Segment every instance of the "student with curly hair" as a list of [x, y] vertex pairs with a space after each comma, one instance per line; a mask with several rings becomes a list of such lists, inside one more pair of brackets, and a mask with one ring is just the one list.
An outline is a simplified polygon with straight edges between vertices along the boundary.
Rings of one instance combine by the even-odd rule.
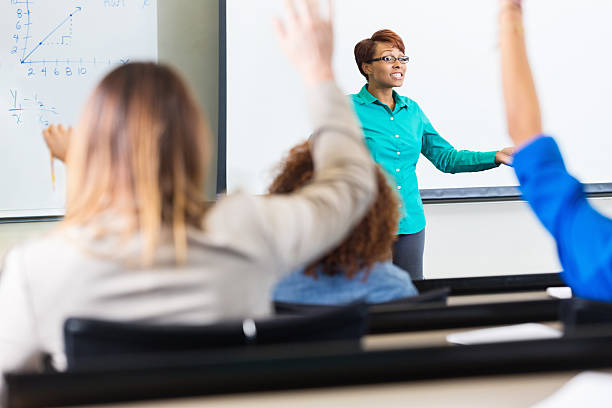
[[[296, 270], [276, 285], [273, 295], [275, 301], [305, 304], [317, 304], [330, 305], [347, 303], [357, 300], [364, 300], [368, 303], [378, 303], [416, 295], [417, 291], [412, 283], [409, 275], [391, 262], [391, 249], [396, 236], [395, 232], [399, 216], [399, 200], [382, 170], [377, 167], [376, 175], [377, 183], [376, 199], [365, 216], [342, 243], [331, 252], [302, 269]], [[305, 142], [293, 148], [281, 165], [281, 170], [273, 182], [269, 190], [271, 194], [292, 194], [312, 182], [314, 174], [313, 160], [309, 143]]]

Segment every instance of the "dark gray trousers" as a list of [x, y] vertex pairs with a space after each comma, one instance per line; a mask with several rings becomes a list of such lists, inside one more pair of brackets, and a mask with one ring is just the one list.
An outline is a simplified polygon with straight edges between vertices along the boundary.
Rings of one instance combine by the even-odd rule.
[[425, 238], [425, 228], [419, 232], [414, 234], [402, 234], [398, 235], [397, 240], [394, 244], [393, 249], [393, 263], [406, 271], [410, 274], [412, 280], [423, 280], [423, 258]]

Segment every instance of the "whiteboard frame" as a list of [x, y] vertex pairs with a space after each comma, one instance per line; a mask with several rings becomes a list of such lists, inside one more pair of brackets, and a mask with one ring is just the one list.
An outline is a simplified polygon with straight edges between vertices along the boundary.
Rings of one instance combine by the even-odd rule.
[[25, 216], [21, 217], [0, 218], [0, 224], [29, 223], [38, 222], [59, 222], [65, 219], [61, 216], [42, 216], [40, 217]]

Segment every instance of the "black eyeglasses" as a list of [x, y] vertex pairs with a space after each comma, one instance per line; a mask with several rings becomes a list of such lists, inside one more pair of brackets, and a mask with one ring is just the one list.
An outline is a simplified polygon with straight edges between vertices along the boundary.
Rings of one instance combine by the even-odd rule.
[[366, 63], [369, 63], [377, 61], [383, 61], [390, 64], [394, 63], [398, 61], [403, 64], [405, 64], [409, 62], [409, 57], [407, 56], [397, 57], [397, 58], [393, 56], [385, 56], [377, 58], [376, 58], [366, 61]]

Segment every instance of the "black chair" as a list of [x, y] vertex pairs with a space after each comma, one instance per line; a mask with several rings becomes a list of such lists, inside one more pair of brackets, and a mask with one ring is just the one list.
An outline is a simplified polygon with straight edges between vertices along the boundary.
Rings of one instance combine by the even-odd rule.
[[[402, 308], [421, 307], [425, 305], [430, 306], [445, 306], [449, 295], [452, 290], [448, 287], [443, 287], [424, 292], [418, 295], [381, 303], [368, 305], [368, 312], [375, 312], [390, 309]], [[281, 315], [302, 315], [314, 313], [319, 313], [323, 311], [329, 311], [338, 309], [344, 306], [307, 304], [302, 304], [286, 302], [275, 302], [274, 306], [276, 314]]]
[[445, 306], [447, 303], [447, 299], [451, 291], [451, 287], [442, 287], [423, 292], [418, 295], [394, 300], [373, 305], [370, 307], [400, 306], [405, 305], [421, 305], [425, 304], [433, 306]]
[[564, 334], [567, 336], [581, 335], [582, 330], [590, 331], [595, 330], [599, 327], [612, 327], [612, 303], [589, 300], [581, 298], [573, 298], [561, 303], [560, 302], [559, 317], [564, 326]]
[[133, 323], [113, 322], [84, 318], [68, 318], [64, 324], [65, 350], [69, 371], [86, 367], [90, 363], [101, 358], [106, 360], [123, 356], [151, 355], [176, 352], [185, 352], [260, 345], [354, 340], [357, 344], [367, 328], [367, 308], [365, 304], [352, 304], [347, 306], [298, 317], [279, 317], [254, 321], [250, 319], [200, 326], [170, 325], [153, 325]]

